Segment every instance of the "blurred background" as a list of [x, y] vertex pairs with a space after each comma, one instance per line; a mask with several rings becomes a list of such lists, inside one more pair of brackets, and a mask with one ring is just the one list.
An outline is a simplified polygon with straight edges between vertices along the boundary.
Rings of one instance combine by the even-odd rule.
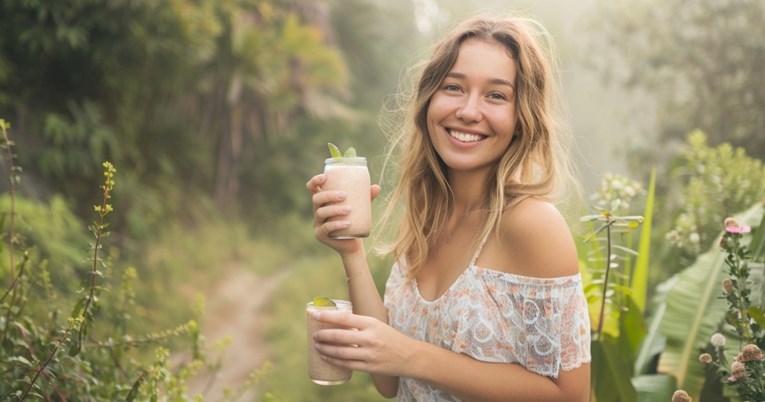
[[[356, 373], [351, 383], [336, 388], [311, 385], [305, 371], [304, 303], [316, 295], [346, 296], [339, 258], [312, 238], [310, 199], [303, 184], [322, 169], [328, 142], [355, 149], [370, 160], [373, 181], [378, 181], [386, 144], [385, 124], [401, 90], [406, 90], [410, 68], [428, 55], [429, 45], [452, 25], [475, 12], [520, 14], [540, 21], [554, 37], [567, 122], [576, 140], [575, 156], [584, 193], [597, 193], [605, 176], [632, 179], [640, 196], [631, 207], [641, 214], [652, 170], [656, 175], [651, 260], [647, 293], [695, 262], [698, 255], [713, 244], [723, 218], [743, 211], [765, 197], [765, 133], [765, 4], [759, 0], [642, 0], [521, 1], [441, 0], [4, 0], [0, 6], [0, 117], [10, 124], [4, 146], [13, 156], [3, 158], [1, 186], [5, 245], [0, 280], [9, 285], [22, 276], [26, 319], [38, 324], [41, 353], [25, 356], [9, 344], [13, 314], [22, 322], [18, 309], [9, 308], [4, 327], [4, 377], [17, 376], [19, 385], [3, 390], [13, 396], [27, 385], [44, 399], [56, 400], [83, 392], [76, 382], [88, 383], [93, 400], [157, 393], [172, 401], [201, 395], [201, 400], [380, 401], [365, 374]], [[108, 231], [99, 252], [99, 309], [94, 312], [88, 338], [93, 350], [103, 349], [106, 339], [127, 346], [120, 357], [101, 355], [54, 356], [49, 366], [40, 369], [54, 342], [70, 342], [55, 337], [91, 280], [93, 207], [102, 197], [103, 160], [117, 167]], [[391, 261], [371, 255], [371, 264], [381, 292]], [[9, 267], [7, 256], [27, 249], [29, 261], [24, 276]], [[567, 211], [577, 236], [587, 234], [578, 217], [592, 211]], [[679, 387], [684, 379], [665, 371]], [[647, 321], [653, 312], [649, 302], [643, 313]], [[7, 217], [19, 214], [12, 231]], [[79, 368], [64, 376], [68, 363]], [[170, 352], [161, 360], [159, 346]], [[20, 169], [20, 180], [8, 180]], [[655, 362], [648, 371], [661, 372]]]

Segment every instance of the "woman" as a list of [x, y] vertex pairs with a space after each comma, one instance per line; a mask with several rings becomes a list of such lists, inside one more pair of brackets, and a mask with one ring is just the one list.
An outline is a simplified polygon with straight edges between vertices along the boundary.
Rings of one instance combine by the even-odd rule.
[[[384, 303], [370, 275], [362, 240], [330, 240], [328, 233], [350, 225], [347, 220], [328, 220], [348, 213], [334, 203], [346, 196], [340, 192], [320, 190], [325, 178], [321, 173], [306, 184], [313, 196], [315, 238], [340, 253], [355, 314], [320, 312], [313, 319], [347, 326], [357, 330], [323, 330], [315, 335], [317, 350], [332, 364], [370, 373], [377, 389], [384, 397], [398, 396], [399, 401], [586, 401], [589, 397], [590, 329], [574, 243], [565, 220], [548, 199], [567, 175], [558, 158], [562, 142], [551, 115], [552, 70], [528, 20], [476, 18], [465, 21], [437, 44], [432, 58], [425, 64], [412, 101], [410, 125], [402, 131], [401, 176], [388, 209], [405, 207], [398, 234], [390, 248], [396, 259], [386, 286]], [[371, 198], [378, 196], [380, 186], [371, 186]]]

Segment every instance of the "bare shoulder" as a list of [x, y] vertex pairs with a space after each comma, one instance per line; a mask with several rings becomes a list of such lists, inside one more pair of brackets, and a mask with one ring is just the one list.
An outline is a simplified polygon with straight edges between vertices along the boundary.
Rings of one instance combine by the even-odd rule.
[[578, 273], [578, 260], [575, 245], [568, 224], [558, 209], [550, 202], [537, 198], [529, 197], [505, 212], [501, 223], [499, 241], [506, 257], [511, 261], [514, 273], [536, 277], [556, 277], [569, 276]]

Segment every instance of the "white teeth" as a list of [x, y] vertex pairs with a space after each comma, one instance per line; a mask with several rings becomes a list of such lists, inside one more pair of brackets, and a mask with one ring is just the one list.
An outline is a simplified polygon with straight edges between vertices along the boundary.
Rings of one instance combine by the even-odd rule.
[[479, 135], [474, 134], [470, 134], [457, 131], [449, 131], [450, 136], [462, 142], [475, 142], [481, 140], [483, 137]]

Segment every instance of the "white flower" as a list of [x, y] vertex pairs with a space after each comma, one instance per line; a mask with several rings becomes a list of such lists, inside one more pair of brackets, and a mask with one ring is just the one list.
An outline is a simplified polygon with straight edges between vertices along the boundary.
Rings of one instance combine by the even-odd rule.
[[712, 345], [716, 348], [720, 348], [725, 346], [726, 340], [725, 336], [720, 333], [717, 333], [713, 334], [710, 340]]

